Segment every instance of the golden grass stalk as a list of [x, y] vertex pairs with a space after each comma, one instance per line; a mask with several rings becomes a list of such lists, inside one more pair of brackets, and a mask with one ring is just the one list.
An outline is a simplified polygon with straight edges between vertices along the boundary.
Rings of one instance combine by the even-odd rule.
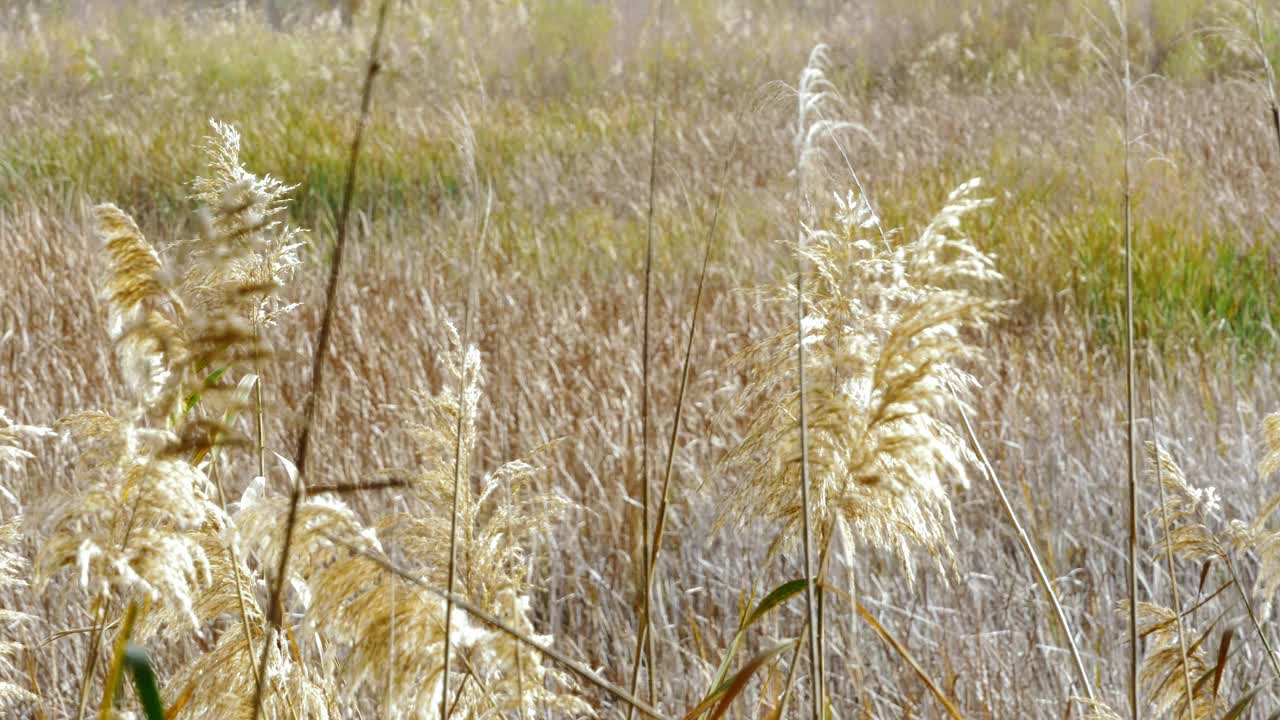
[[962, 720], [962, 716], [951, 700], [942, 691], [936, 681], [931, 678], [909, 651], [895, 636], [876, 620], [874, 616], [860, 603], [855, 603], [857, 614], [865, 620], [886, 644], [896, 652], [912, 669], [942, 706], [951, 720]]
[[800, 477], [802, 512], [803, 554], [806, 581], [806, 609], [809, 638], [810, 677], [811, 683], [811, 720], [817, 720], [821, 717], [822, 698], [819, 653], [818, 629], [813, 586], [816, 578], [812, 557], [813, 540], [812, 525], [812, 507], [810, 499], [809, 444], [805, 394], [804, 284], [803, 231], [797, 253], [796, 286], [796, 329], [798, 422], [800, 442]]
[[[291, 490], [289, 511], [286, 520], [285, 538], [274, 577], [267, 614], [270, 630], [260, 653], [258, 677], [264, 677], [269, 657], [269, 647], [283, 624], [283, 595], [298, 506], [305, 492], [305, 474], [311, 433], [319, 394], [322, 389], [324, 362], [331, 335], [337, 290], [347, 238], [348, 224], [356, 183], [359, 152], [371, 107], [374, 80], [381, 68], [379, 54], [390, 0], [383, 0], [380, 7], [362, 91], [360, 113], [350, 150], [342, 203], [337, 221], [337, 236], [327, 285], [325, 306], [312, 364], [311, 382], [304, 409], [304, 418], [296, 452], [298, 477]], [[257, 720], [262, 704], [263, 685], [259, 682], [254, 695], [252, 717]]]
[[121, 684], [124, 669], [125, 651], [127, 646], [130, 641], [139, 611], [136, 601], [129, 604], [116, 639], [116, 643], [104, 686], [103, 698], [100, 706], [99, 715], [100, 720], [111, 720], [114, 714], [113, 702], [115, 697], [116, 688]]
[[1127, 454], [1128, 524], [1127, 557], [1128, 569], [1130, 663], [1129, 668], [1129, 697], [1132, 719], [1137, 720], [1142, 716], [1139, 701], [1139, 678], [1140, 654], [1138, 628], [1138, 518], [1135, 379], [1135, 353], [1133, 307], [1134, 292], [1130, 160], [1130, 103], [1132, 90], [1127, 11], [1124, 0], [1110, 0], [1109, 6], [1119, 29], [1119, 49], [1121, 67], [1123, 170], [1122, 180], [1123, 202], [1123, 248], [1125, 263], [1125, 325], [1126, 431]]
[[979, 459], [984, 473], [995, 490], [1001, 506], [1018, 536], [1019, 542], [1031, 565], [1037, 580], [1054, 610], [1055, 618], [1067, 639], [1078, 681], [1084, 689], [1088, 702], [1094, 702], [1096, 696], [1081, 656], [1072, 630], [1057, 594], [1029, 537], [1018, 517], [982, 446], [977, 437], [962, 404], [958, 404], [961, 418], [967, 437]]

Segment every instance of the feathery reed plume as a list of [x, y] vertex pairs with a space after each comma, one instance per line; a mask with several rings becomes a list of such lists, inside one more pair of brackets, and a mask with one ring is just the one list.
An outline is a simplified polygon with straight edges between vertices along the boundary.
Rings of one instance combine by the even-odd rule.
[[303, 245], [302, 231], [287, 224], [281, 219], [288, 205], [288, 194], [295, 188], [269, 176], [259, 177], [249, 172], [240, 162], [241, 137], [234, 127], [211, 119], [213, 134], [206, 139], [204, 146], [209, 162], [209, 176], [197, 178], [192, 184], [192, 198], [201, 204], [200, 219], [201, 239], [189, 243], [191, 250], [184, 282], [184, 295], [205, 308], [235, 315], [256, 330], [275, 324], [280, 317], [298, 306], [282, 302], [275, 291], [290, 281], [300, 262], [297, 252]]
[[[379, 524], [386, 535], [422, 573], [424, 583], [442, 588], [453, 575], [457, 595], [545, 646], [552, 638], [533, 635], [526, 576], [528, 561], [520, 539], [546, 531], [569, 503], [558, 496], [538, 493], [528, 486], [541, 470], [529, 460], [513, 460], [484, 475], [477, 493], [469, 472], [475, 451], [477, 408], [483, 397], [483, 377], [478, 349], [464, 345], [455, 327], [446, 325], [451, 349], [445, 356], [446, 379], [439, 394], [420, 399], [421, 421], [413, 427], [417, 455], [423, 464], [419, 470], [409, 473], [409, 511], [385, 517]], [[444, 672], [458, 674], [446, 713], [480, 717], [536, 716], [548, 707], [570, 716], [594, 715], [567, 676], [543, 665], [540, 656], [523, 655], [513, 638], [472, 624], [464, 615], [449, 624], [451, 664], [444, 664], [446, 600], [415, 585], [393, 584], [393, 577], [362, 552], [308, 574], [313, 601], [308, 620], [328, 637], [351, 648], [343, 675], [350, 690], [384, 683], [388, 656], [395, 660], [389, 693], [397, 710], [426, 718], [439, 710], [445, 689]], [[454, 573], [450, 573], [450, 536], [457, 535]], [[391, 617], [393, 592], [396, 630], [393, 635]], [[298, 565], [315, 567], [299, 556]], [[331, 529], [335, 537], [351, 536]]]
[[1148, 704], [1154, 709], [1157, 716], [1170, 716], [1177, 719], [1195, 720], [1220, 716], [1224, 708], [1214, 686], [1206, 682], [1191, 685], [1189, 695], [1185, 677], [1205, 678], [1213, 669], [1205, 650], [1205, 643], [1213, 627], [1209, 628], [1184, 650], [1181, 635], [1187, 627], [1186, 622], [1175, 610], [1151, 603], [1142, 603], [1139, 608], [1139, 634], [1147, 643], [1147, 651], [1144, 655], [1140, 678]]
[[[83, 715], [108, 610], [126, 606], [143, 608], [140, 635], [146, 637], [165, 624], [200, 633], [209, 616], [198, 602], [203, 587], [211, 584], [211, 557], [239, 572], [241, 565], [233, 547], [218, 543], [228, 524], [218, 470], [217, 447], [235, 444], [240, 436], [229, 424], [244, 403], [252, 374], [235, 379], [239, 363], [255, 362], [270, 355], [256, 332], [292, 307], [281, 303], [275, 292], [296, 265], [297, 232], [278, 221], [288, 187], [270, 178], [258, 179], [239, 165], [239, 138], [233, 128], [213, 122], [215, 135], [206, 143], [212, 175], [193, 184], [204, 220], [201, 237], [179, 245], [183, 270], [179, 284], [129, 216], [112, 204], [93, 209], [109, 262], [103, 290], [108, 306], [108, 327], [133, 405], [118, 417], [102, 412], [79, 412], [59, 423], [77, 440], [81, 453], [74, 473], [79, 487], [56, 503], [49, 534], [36, 557], [36, 577], [42, 587], [63, 568], [74, 567], [92, 600], [93, 627], [82, 685], [79, 715]], [[251, 596], [238, 574], [235, 581], [246, 642], [251, 634], [244, 599]]]
[[[1266, 576], [1268, 541], [1272, 535], [1266, 531], [1267, 516], [1278, 504], [1277, 499], [1268, 503], [1251, 524], [1238, 519], [1231, 521], [1223, 534], [1212, 528], [1220, 506], [1215, 489], [1211, 487], [1198, 488], [1189, 483], [1181, 468], [1169, 453], [1160, 448], [1153, 448], [1159, 476], [1164, 488], [1170, 528], [1161, 540], [1160, 549], [1169, 548], [1178, 556], [1191, 561], [1218, 560], [1225, 566], [1250, 620], [1252, 628], [1264, 647], [1274, 674], [1280, 681], [1280, 660], [1273, 651], [1271, 642], [1260, 622], [1252, 601], [1239, 576], [1233, 555], [1254, 552], [1260, 559], [1263, 570], [1258, 578], [1260, 582]], [[1269, 466], [1264, 457], [1263, 468]]]
[[[324, 362], [331, 336], [337, 289], [347, 239], [348, 223], [355, 190], [359, 153], [371, 107], [374, 80], [381, 68], [379, 54], [390, 1], [384, 0], [380, 6], [361, 95], [360, 113], [350, 149], [342, 202], [337, 223], [337, 236], [327, 284], [325, 305], [311, 369], [311, 382], [304, 409], [302, 426], [295, 455], [298, 475], [291, 489], [289, 507], [285, 522], [284, 538], [275, 572], [273, 576], [267, 615], [269, 623], [268, 642], [264, 644], [260, 654], [258, 676], [263, 677], [269, 661], [269, 647], [283, 625], [283, 595], [299, 506], [305, 492], [305, 475], [311, 433], [319, 395], [323, 384]], [[252, 718], [258, 719], [262, 704], [263, 684], [259, 683], [255, 693]]]
[[[222, 632], [213, 647], [196, 658], [172, 677], [166, 696], [174, 699], [170, 712], [182, 718], [250, 718], [254, 712], [253, 701], [260, 683], [264, 687], [263, 714], [271, 718], [307, 717], [320, 719], [339, 716], [328, 682], [313, 671], [298, 654], [298, 648], [280, 635], [268, 640], [265, 616], [253, 588], [262, 584], [257, 574], [241, 559], [247, 557], [270, 558], [280, 539], [279, 517], [285, 509], [283, 497], [267, 498], [264, 479], [256, 478], [246, 489], [227, 525], [201, 534], [209, 561], [210, 582], [201, 589], [194, 602], [198, 615], [212, 622], [221, 617], [240, 617], [244, 631]], [[358, 525], [344, 507], [324, 505], [304, 508], [308, 557], [319, 563], [338, 554], [317, 533], [339, 529], [346, 533]], [[267, 670], [260, 679], [256, 673], [255, 650], [270, 641]], [[144, 636], [168, 618], [154, 612], [142, 629]]]
[[[752, 417], [742, 442], [728, 452], [721, 469], [738, 477], [741, 487], [724, 509], [720, 521], [763, 515], [784, 525], [768, 551], [771, 556], [800, 529], [807, 577], [813, 578], [814, 532], [824, 550], [838, 518], [850, 524], [861, 542], [902, 551], [912, 544], [922, 544], [934, 557], [951, 556], [944, 529], [951, 525], [950, 507], [943, 484], [948, 476], [964, 481], [963, 463], [972, 458], [962, 438], [941, 420], [953, 400], [946, 390], [948, 383], [968, 391], [976, 381], [959, 366], [978, 351], [966, 335], [994, 317], [1000, 304], [976, 295], [1000, 279], [991, 260], [958, 231], [962, 215], [987, 203], [969, 196], [979, 183], [970, 180], [952, 193], [945, 208], [914, 241], [892, 248], [864, 197], [835, 195], [834, 219], [819, 223], [808, 176], [821, 155], [820, 140], [848, 125], [828, 119], [822, 108], [836, 99], [825, 73], [826, 48], [814, 48], [797, 88], [796, 159], [796, 201], [799, 208], [796, 285], [778, 292], [777, 301], [795, 306], [795, 323], [747, 350], [737, 361], [752, 380], [739, 395], [738, 408]], [[822, 715], [822, 637], [812, 583], [805, 585], [810, 654], [812, 716]], [[879, 231], [878, 243], [862, 237], [872, 227]], [[810, 387], [805, 374], [819, 381]]]
[[[991, 260], [958, 231], [963, 215], [988, 203], [971, 197], [979, 182], [974, 179], [955, 189], [945, 207], [917, 238], [887, 253], [878, 240], [862, 237], [873, 225], [869, 208], [851, 195], [837, 199], [835, 221], [825, 228], [806, 229], [805, 256], [810, 265], [803, 338], [815, 382], [809, 387], [811, 489], [815, 527], [828, 528], [837, 515], [846, 519], [860, 542], [897, 552], [909, 568], [909, 546], [919, 545], [937, 559], [951, 556], [946, 534], [952, 518], [944, 484], [965, 481], [965, 464], [973, 459], [964, 439], [942, 419], [958, 400], [947, 391], [948, 384], [965, 393], [977, 383], [962, 363], [979, 358], [979, 349], [968, 331], [981, 328], [996, 315], [1001, 304], [977, 294], [1000, 279]], [[770, 551], [793, 537], [802, 516], [797, 485], [799, 462], [793, 356], [796, 342], [794, 325], [750, 347], [737, 361], [753, 379], [740, 395], [737, 406], [751, 416], [743, 441], [728, 452], [722, 469], [739, 477], [741, 488], [727, 504], [722, 519], [763, 516], [784, 524]], [[795, 301], [784, 291], [778, 301]]]
[[142, 409], [148, 409], [159, 401], [171, 375], [169, 371], [175, 353], [180, 352], [178, 329], [171, 318], [164, 314], [165, 301], [173, 297], [168, 288], [159, 256], [129, 216], [111, 203], [94, 207], [97, 234], [104, 240], [104, 249], [109, 258], [109, 270], [102, 285], [108, 308], [108, 331], [115, 345], [117, 357], [126, 387]]
[[193, 591], [208, 579], [208, 558], [194, 533], [209, 522], [218, 522], [223, 511], [211, 501], [207, 477], [190, 463], [166, 452], [177, 439], [170, 433], [139, 428], [100, 412], [82, 412], [60, 421], [60, 426], [72, 435], [82, 452], [74, 474], [81, 486], [78, 492], [60, 502], [52, 515], [52, 530], [36, 555], [36, 583], [42, 587], [63, 568], [75, 568], [82, 586], [102, 605], [116, 598], [124, 603], [142, 601], [155, 605], [171, 603], [192, 628], [200, 626], [192, 605]]

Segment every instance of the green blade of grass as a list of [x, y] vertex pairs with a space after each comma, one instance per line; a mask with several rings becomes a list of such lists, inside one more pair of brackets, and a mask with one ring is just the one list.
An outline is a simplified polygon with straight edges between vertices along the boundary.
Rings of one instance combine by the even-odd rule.
[[163, 704], [154, 672], [147, 654], [144, 649], [129, 642], [126, 647], [124, 656], [125, 662], [133, 676], [137, 694], [142, 705], [143, 713], [146, 720], [166, 720]]

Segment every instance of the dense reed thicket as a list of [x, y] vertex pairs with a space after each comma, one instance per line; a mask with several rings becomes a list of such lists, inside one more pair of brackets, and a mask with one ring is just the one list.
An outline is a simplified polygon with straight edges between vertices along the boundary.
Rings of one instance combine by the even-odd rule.
[[[28, 717], [234, 717], [1066, 717], [1267, 718], [1280, 708], [1280, 665], [1272, 637], [1280, 575], [1279, 493], [1280, 395], [1273, 386], [1276, 147], [1273, 7], [1230, 1], [1119, 3], [729, 3], [639, 3], [391, 3], [384, 36], [373, 3], [353, 18], [324, 2], [117, 4], [86, 1], [16, 3], [0, 23], [0, 247], [0, 710]], [[1134, 592], [1128, 583], [1128, 447], [1149, 448], [1134, 458]], [[1129, 671], [1131, 607], [1140, 663]], [[358, 106], [360, 84], [374, 83], [371, 111]]]

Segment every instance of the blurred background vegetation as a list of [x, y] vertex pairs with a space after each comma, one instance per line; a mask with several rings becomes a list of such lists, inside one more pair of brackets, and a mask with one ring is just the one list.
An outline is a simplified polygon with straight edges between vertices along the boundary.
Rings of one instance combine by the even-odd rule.
[[[772, 236], [788, 184], [787, 107], [780, 88], [817, 41], [833, 45], [833, 79], [859, 129], [847, 134], [848, 151], [892, 225], [907, 224], [967, 176], [983, 175], [1001, 200], [980, 236], [1011, 280], [1024, 323], [1069, 301], [1107, 341], [1116, 340], [1120, 145], [1117, 83], [1104, 57], [1113, 46], [1102, 0], [868, 0], [861, 2], [671, 2], [663, 43], [665, 77], [660, 109], [670, 181], [663, 186], [664, 262], [682, 262], [714, 189], [713, 169], [738, 131], [733, 219], [742, 237]], [[187, 207], [183, 182], [198, 170], [199, 152], [191, 143], [212, 116], [242, 129], [251, 166], [299, 184], [294, 218], [306, 227], [326, 228], [337, 204], [368, 10], [357, 0], [186, 1], [26, 0], [0, 14], [0, 89], [9, 100], [0, 119], [0, 204], [66, 202], [78, 196], [115, 200], [164, 233], [157, 220]], [[654, 34], [649, 3], [638, 0], [474, 0], [432, 3], [397, 0], [386, 93], [379, 100], [358, 206], [369, 224], [393, 227], [398, 242], [447, 242], [466, 162], [457, 151], [459, 132], [474, 134], [476, 166], [494, 189], [497, 244], [533, 267], [552, 269], [604, 261], [601, 273], [638, 261]], [[1132, 3], [1130, 47], [1140, 85], [1137, 159], [1139, 327], [1145, 338], [1240, 343], [1246, 351], [1273, 348], [1280, 287], [1261, 281], [1276, 270], [1272, 178], [1280, 167], [1267, 127], [1266, 93], [1247, 18], [1228, 0], [1146, 0]], [[1264, 49], [1276, 58], [1278, 22], [1264, 24]]]

